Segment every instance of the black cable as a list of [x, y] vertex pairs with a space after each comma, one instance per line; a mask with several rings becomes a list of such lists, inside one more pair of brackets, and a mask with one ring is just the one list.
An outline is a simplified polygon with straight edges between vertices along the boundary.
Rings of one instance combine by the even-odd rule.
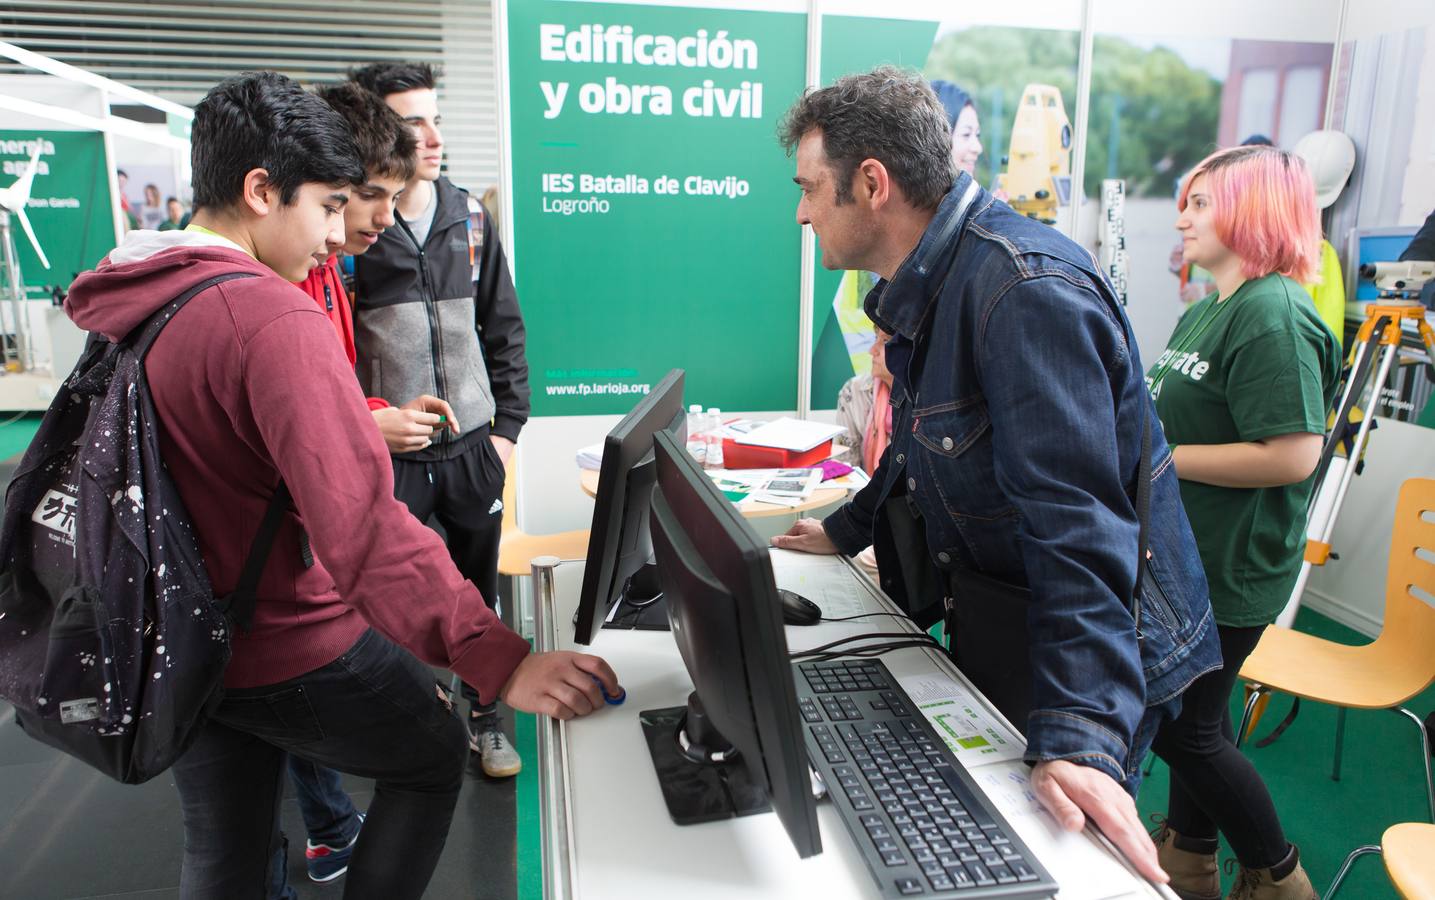
[[[916, 637], [912, 632], [872, 632], [868, 633], [848, 636], [817, 646], [790, 656], [813, 654], [856, 641], [871, 639], [910, 639]], [[937, 642], [929, 637], [927, 639], [935, 643]]]
[[911, 619], [906, 613], [892, 613], [872, 612], [844, 617], [839, 617], [833, 618], [823, 617], [818, 621], [825, 622], [841, 622], [880, 616], [891, 617], [905, 619]]
[[[826, 644], [789, 654], [790, 659], [797, 659], [811, 656], [828, 655], [849, 655], [864, 649], [861, 647], [838, 650], [840, 646], [862, 640], [875, 639], [894, 639], [912, 646], [927, 646], [945, 650], [941, 643], [927, 635], [907, 632], [877, 632], [843, 638]], [[884, 643], [871, 646], [884, 646]]]
[[935, 642], [915, 640], [893, 641], [853, 648], [849, 650], [825, 651], [810, 654], [794, 654], [793, 659], [803, 658], [811, 662], [823, 662], [846, 658], [864, 658], [873, 657], [897, 650], [906, 649], [942, 649]]
[[902, 641], [889, 641], [866, 645], [847, 649], [823, 651], [816, 655], [831, 657], [839, 657], [869, 655], [875, 655], [879, 652], [885, 652], [890, 649], [913, 647], [920, 648], [929, 648], [934, 646], [931, 642], [913, 639]]

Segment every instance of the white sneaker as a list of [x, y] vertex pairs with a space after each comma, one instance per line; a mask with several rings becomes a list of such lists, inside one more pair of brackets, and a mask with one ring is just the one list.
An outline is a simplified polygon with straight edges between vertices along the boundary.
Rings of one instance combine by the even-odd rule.
[[469, 727], [469, 741], [471, 750], [479, 754], [484, 773], [489, 777], [504, 778], [513, 777], [522, 770], [522, 760], [515, 748], [500, 728], [492, 726], [485, 727], [475, 721], [471, 721]]

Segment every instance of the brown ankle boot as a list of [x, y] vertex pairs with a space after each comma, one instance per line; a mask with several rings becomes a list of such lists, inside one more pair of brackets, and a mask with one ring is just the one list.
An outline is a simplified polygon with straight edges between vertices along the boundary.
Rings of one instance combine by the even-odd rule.
[[1159, 829], [1151, 836], [1157, 848], [1159, 864], [1170, 877], [1169, 887], [1182, 900], [1221, 900], [1220, 879], [1216, 853], [1205, 854], [1180, 849], [1174, 844], [1178, 834], [1162, 820]]
[[1270, 869], [1251, 869], [1241, 866], [1234, 886], [1227, 900], [1320, 900], [1298, 858], [1298, 850], [1292, 845], [1291, 853], [1297, 855], [1295, 866], [1283, 879], [1275, 880]]

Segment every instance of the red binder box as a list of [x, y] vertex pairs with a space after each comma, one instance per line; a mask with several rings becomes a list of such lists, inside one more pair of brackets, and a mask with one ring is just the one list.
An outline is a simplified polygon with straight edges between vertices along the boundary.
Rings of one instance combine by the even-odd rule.
[[807, 451], [799, 452], [770, 447], [737, 443], [732, 438], [723, 438], [724, 467], [728, 469], [771, 468], [797, 468], [814, 466], [829, 458], [832, 451], [832, 439], [825, 441]]

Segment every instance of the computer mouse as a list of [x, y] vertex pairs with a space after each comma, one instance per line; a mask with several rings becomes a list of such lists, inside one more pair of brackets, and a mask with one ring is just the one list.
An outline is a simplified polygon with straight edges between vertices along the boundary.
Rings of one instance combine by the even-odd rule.
[[821, 620], [822, 611], [814, 602], [794, 592], [784, 589], [778, 589], [785, 624], [794, 625], [816, 625]]

